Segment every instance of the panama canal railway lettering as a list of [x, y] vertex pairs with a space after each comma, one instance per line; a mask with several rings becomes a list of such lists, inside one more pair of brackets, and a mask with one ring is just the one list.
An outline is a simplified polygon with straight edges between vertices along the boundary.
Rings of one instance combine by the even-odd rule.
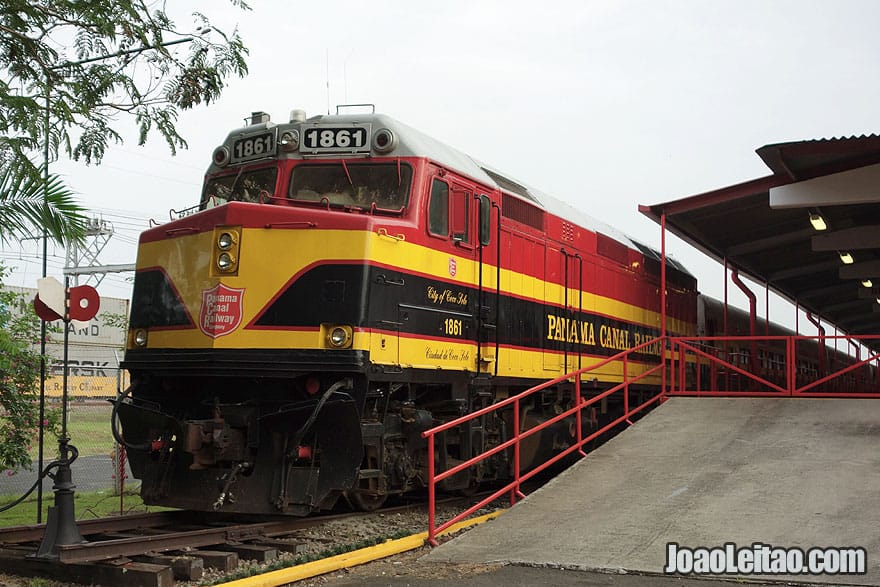
[[[605, 324], [601, 324], [597, 327], [592, 321], [570, 318], [549, 314], [546, 315], [547, 331], [546, 339], [565, 343], [588, 346], [595, 346], [616, 351], [624, 351], [654, 339], [655, 337], [648, 333], [639, 332], [626, 328], [622, 328]], [[646, 354], [660, 354], [660, 350], [653, 345], [649, 345], [642, 351]]]

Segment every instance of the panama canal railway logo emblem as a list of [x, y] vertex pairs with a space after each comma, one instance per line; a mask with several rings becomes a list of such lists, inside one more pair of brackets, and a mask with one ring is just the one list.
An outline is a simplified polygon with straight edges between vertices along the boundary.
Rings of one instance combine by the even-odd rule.
[[202, 291], [202, 301], [199, 318], [199, 327], [204, 334], [213, 338], [230, 334], [240, 325], [242, 317], [242, 302], [245, 289], [237, 289], [229, 288], [222, 284]]

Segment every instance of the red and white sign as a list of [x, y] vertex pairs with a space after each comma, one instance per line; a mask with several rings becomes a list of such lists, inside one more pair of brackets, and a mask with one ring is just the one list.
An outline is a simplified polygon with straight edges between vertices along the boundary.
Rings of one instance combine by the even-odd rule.
[[87, 322], [95, 317], [100, 307], [100, 298], [97, 290], [93, 287], [85, 285], [70, 288], [69, 293], [69, 298], [70, 302], [69, 313], [71, 320]]
[[[71, 287], [65, 292], [65, 288], [59, 281], [52, 277], [38, 279], [38, 292], [33, 302], [36, 313], [43, 320], [49, 322], [61, 319], [69, 321], [86, 323], [95, 317], [100, 307], [100, 296], [95, 288], [87, 285]], [[69, 300], [69, 307], [64, 311]]]
[[449, 258], [448, 267], [448, 271], [450, 276], [455, 277], [455, 276], [457, 272], [457, 266], [456, 259], [452, 257]]
[[227, 287], [219, 283], [216, 287], [202, 291], [202, 302], [199, 317], [199, 326], [202, 332], [213, 338], [230, 334], [240, 325], [242, 318], [242, 302], [245, 289], [236, 289]]

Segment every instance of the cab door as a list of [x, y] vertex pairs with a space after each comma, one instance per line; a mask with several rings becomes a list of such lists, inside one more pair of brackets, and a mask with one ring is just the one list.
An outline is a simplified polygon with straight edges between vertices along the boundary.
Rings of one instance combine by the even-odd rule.
[[[472, 294], [468, 307], [470, 328], [467, 338], [475, 342], [475, 355], [471, 368], [480, 373], [491, 375], [495, 373], [497, 366], [497, 307], [499, 296], [498, 246], [493, 239], [492, 199], [478, 186], [452, 183], [450, 208], [451, 218], [451, 239], [460, 257], [466, 258], [471, 269], [461, 278], [470, 280]], [[498, 219], [493, 224], [497, 228]]]
[[[498, 375], [498, 332], [500, 293], [500, 266], [499, 262], [500, 242], [500, 208], [495, 205], [498, 215], [493, 214], [493, 204], [490, 196], [484, 193], [479, 193], [474, 196], [475, 214], [477, 223], [476, 242], [477, 249], [478, 293], [476, 304], [475, 320], [477, 329], [478, 354], [477, 359], [478, 371], [487, 375]], [[493, 216], [497, 217], [493, 223]]]
[[435, 340], [424, 343], [424, 348], [413, 348], [413, 360], [430, 366], [445, 369], [475, 371], [477, 366], [477, 326], [474, 318], [479, 298], [477, 283], [479, 277], [476, 205], [474, 201], [474, 188], [466, 182], [438, 174], [432, 178], [427, 207], [427, 230], [430, 244], [435, 256], [424, 287], [424, 299], [401, 307], [403, 328], [407, 328], [408, 323]]

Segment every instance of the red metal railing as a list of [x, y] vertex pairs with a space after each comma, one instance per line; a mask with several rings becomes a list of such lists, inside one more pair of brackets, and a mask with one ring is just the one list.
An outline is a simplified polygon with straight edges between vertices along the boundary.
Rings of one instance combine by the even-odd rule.
[[[631, 423], [631, 417], [662, 398], [662, 386], [656, 386], [656, 392], [648, 399], [636, 406], [630, 406], [629, 386], [651, 376], [660, 381], [666, 366], [658, 360], [656, 365], [646, 365], [643, 360], [634, 361], [632, 355], [658, 343], [655, 339], [581, 369], [546, 382], [486, 407], [433, 428], [423, 433], [428, 442], [428, 488], [429, 498], [428, 541], [436, 546], [436, 536], [445, 530], [501, 496], [509, 494], [511, 506], [522, 496], [521, 484], [575, 451], [584, 456], [583, 446], [623, 422]], [[435, 501], [437, 484], [505, 450], [512, 450], [512, 481], [458, 515], [437, 527], [435, 516]], [[458, 464], [442, 472], [436, 472], [435, 436], [444, 432], [500, 410], [512, 410], [513, 434], [508, 440]], [[544, 463], [525, 472], [521, 471], [520, 450], [522, 441], [550, 426], [574, 416], [576, 437], [570, 447], [556, 454]], [[574, 379], [574, 405], [556, 416], [525, 430], [520, 430], [521, 402], [546, 389]], [[582, 428], [582, 411], [613, 395], [622, 393], [623, 414], [585, 437]], [[612, 363], [621, 362], [622, 382], [588, 399], [580, 394], [582, 376]], [[638, 372], [630, 375], [630, 370]]]
[[[880, 340], [880, 336], [744, 336], [740, 337], [669, 337], [670, 374], [666, 391], [668, 395], [728, 396], [773, 397], [880, 398], [880, 353], [871, 354], [865, 359], [850, 356], [827, 345], [829, 341], [843, 340], [846, 346]], [[826, 366], [836, 364], [840, 367], [827, 373]]]
[[[509, 494], [511, 506], [523, 496], [521, 484], [574, 452], [586, 457], [584, 445], [624, 422], [632, 424], [631, 417], [668, 396], [880, 398], [880, 352], [863, 359], [854, 358], [827, 346], [826, 342], [838, 339], [854, 344], [880, 340], [879, 336], [845, 336], [663, 337], [653, 340], [578, 370], [549, 381], [476, 411], [428, 430], [421, 435], [428, 440], [429, 543], [436, 545], [436, 535], [503, 495]], [[512, 481], [440, 526], [436, 525], [435, 497], [438, 484], [488, 458], [512, 449]], [[512, 410], [513, 435], [505, 441], [444, 471], [436, 472], [436, 435], [501, 410]], [[575, 420], [576, 437], [570, 446], [536, 467], [521, 472], [520, 451], [522, 441], [546, 428], [573, 416]], [[574, 405], [556, 416], [525, 430], [520, 429], [521, 403], [548, 388], [574, 379]], [[622, 414], [587, 436], [583, 436], [582, 411], [617, 393], [622, 394]], [[584, 375], [613, 363], [620, 363], [622, 374], [621, 382], [588, 399], [581, 395], [581, 382]], [[633, 355], [658, 342], [666, 349], [667, 361], [651, 365], [642, 360], [634, 361]], [[647, 383], [657, 391], [637, 406], [630, 406], [629, 386], [650, 377]], [[839, 369], [831, 373], [818, 372], [814, 365], [841, 364]], [[637, 363], [636, 374], [630, 374], [632, 364]], [[815, 363], [811, 360], [810, 352], [817, 354]], [[799, 343], [809, 347], [798, 350]], [[830, 356], [831, 361], [818, 360]]]

